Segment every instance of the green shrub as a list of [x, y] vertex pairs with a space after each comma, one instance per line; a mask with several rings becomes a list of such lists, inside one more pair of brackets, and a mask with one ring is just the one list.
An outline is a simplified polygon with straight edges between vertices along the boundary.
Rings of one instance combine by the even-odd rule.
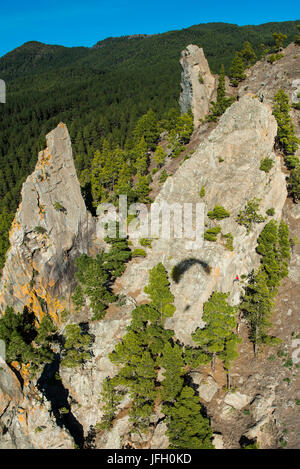
[[241, 210], [238, 215], [236, 220], [239, 225], [245, 226], [247, 230], [247, 234], [249, 234], [254, 224], [261, 223], [265, 220], [265, 217], [264, 217], [258, 213], [259, 208], [260, 204], [260, 199], [254, 198], [247, 202], [245, 209]]
[[270, 158], [267, 157], [267, 158], [262, 159], [260, 163], [260, 170], [261, 170], [267, 173], [271, 170], [274, 165], [274, 161]]
[[210, 219], [212, 219], [221, 220], [230, 216], [230, 212], [228, 211], [223, 207], [217, 204], [216, 204], [213, 210], [208, 212], [207, 214]]
[[139, 241], [140, 245], [144, 247], [147, 247], [152, 248], [152, 239], [145, 238], [141, 238]]
[[43, 234], [47, 232], [46, 228], [45, 228], [41, 226], [36, 226], [33, 231], [38, 234]]
[[91, 336], [82, 330], [78, 324], [71, 324], [66, 326], [65, 339], [64, 349], [63, 353], [63, 357], [61, 363], [62, 366], [70, 368], [74, 368], [82, 364], [86, 361], [90, 359], [91, 355], [89, 350], [92, 342]]
[[200, 190], [200, 198], [201, 198], [205, 197], [206, 191], [205, 192], [205, 188], [203, 185]]
[[233, 251], [234, 249], [233, 243], [234, 239], [233, 235], [229, 231], [229, 233], [222, 235], [226, 240], [225, 245], [226, 249]]
[[210, 228], [204, 232], [204, 240], [209, 241], [216, 242], [217, 240], [217, 236], [221, 231], [221, 227], [219, 226], [211, 228]]
[[266, 214], [269, 216], [274, 216], [275, 213], [275, 209], [274, 208], [270, 208], [266, 210]]
[[141, 257], [146, 257], [147, 254], [145, 250], [138, 248], [132, 251], [132, 258]]
[[271, 54], [267, 59], [268, 62], [272, 64], [277, 61], [284, 57], [284, 54]]
[[161, 172], [161, 173], [159, 181], [161, 184], [165, 182], [169, 176], [169, 175], [165, 169]]
[[65, 213], [66, 211], [65, 207], [59, 202], [57, 201], [55, 201], [53, 205], [54, 209], [57, 211]]

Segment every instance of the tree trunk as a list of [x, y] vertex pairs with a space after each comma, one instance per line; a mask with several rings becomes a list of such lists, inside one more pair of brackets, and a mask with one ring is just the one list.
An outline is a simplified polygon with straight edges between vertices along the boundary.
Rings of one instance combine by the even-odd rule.
[[216, 354], [214, 353], [213, 355], [211, 367], [213, 373], [215, 370], [215, 364]]
[[227, 389], [230, 389], [231, 385], [231, 379], [230, 372], [231, 371], [227, 370]]

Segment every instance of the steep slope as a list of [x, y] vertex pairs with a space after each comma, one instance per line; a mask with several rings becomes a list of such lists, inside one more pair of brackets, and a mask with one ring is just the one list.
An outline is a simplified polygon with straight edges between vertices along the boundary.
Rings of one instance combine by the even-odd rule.
[[[231, 212], [231, 217], [220, 222], [224, 234], [230, 231], [234, 234], [234, 252], [226, 250], [223, 242], [204, 242], [203, 247], [195, 251], [187, 249], [185, 240], [154, 240], [145, 260], [134, 260], [130, 262], [124, 274], [116, 283], [115, 288], [118, 293], [125, 293], [131, 302], [143, 303], [147, 298], [142, 289], [147, 284], [149, 270], [159, 262], [163, 262], [170, 273], [174, 266], [179, 267], [180, 275], [178, 283], [172, 281], [171, 288], [175, 297], [176, 313], [172, 319], [167, 320], [167, 326], [174, 329], [178, 339], [185, 343], [191, 343], [191, 332], [203, 324], [201, 320], [202, 305], [214, 290], [230, 291], [232, 303], [238, 303], [242, 285], [233, 282], [236, 275], [246, 274], [258, 265], [258, 256], [255, 251], [256, 239], [264, 224], [257, 225], [251, 234], [246, 235], [246, 230], [235, 222], [236, 215], [250, 198], [261, 197], [261, 213], [271, 207], [275, 207], [277, 220], [281, 217], [282, 208], [286, 199], [286, 192], [284, 176], [281, 170], [280, 158], [273, 153], [273, 148], [277, 127], [269, 107], [252, 96], [246, 96], [236, 103], [223, 115], [218, 126], [203, 142], [196, 151], [163, 186], [155, 202], [200, 202], [199, 192], [202, 185], [206, 188], [205, 211], [212, 208], [215, 203], [220, 203]], [[94, 358], [81, 370], [63, 370], [61, 376], [64, 385], [80, 404], [72, 410], [83, 426], [86, 434], [101, 418], [102, 411], [96, 400], [95, 389], [100, 391], [103, 378], [116, 374], [116, 369], [106, 357], [124, 335], [129, 319], [130, 307], [113, 307], [101, 322], [92, 325], [91, 330], [97, 339], [93, 348]], [[93, 443], [99, 448], [120, 448], [132, 443], [137, 447], [166, 448], [168, 444], [165, 434], [166, 428], [160, 413], [153, 418], [152, 436], [143, 438], [131, 434], [127, 415], [129, 400], [125, 397], [124, 402], [119, 406], [120, 412], [111, 431], [97, 434]], [[212, 377], [207, 385], [203, 376], [203, 385], [199, 390], [201, 396], [215, 395], [220, 386]], [[275, 162], [274, 167], [268, 175], [259, 169], [260, 160], [269, 154]], [[190, 377], [199, 384], [195, 374]], [[221, 154], [224, 161], [218, 161]], [[137, 245], [137, 239], [132, 242]]]
[[[276, 122], [269, 107], [261, 103], [253, 96], [246, 96], [232, 105], [221, 118], [217, 127], [199, 147], [189, 160], [185, 161], [175, 174], [167, 180], [155, 202], [166, 202], [170, 205], [177, 203], [205, 203], [205, 214], [217, 204], [224, 206], [230, 213], [230, 217], [220, 222], [223, 234], [231, 232], [234, 238], [234, 252], [226, 250], [223, 244], [206, 241], [199, 250], [189, 250], [184, 239], [164, 239], [154, 240], [152, 250], [144, 261], [136, 260], [131, 262], [125, 274], [119, 282], [124, 291], [135, 297], [138, 302], [146, 298], [142, 287], [147, 284], [148, 271], [159, 262], [163, 262], [169, 272], [175, 267], [183, 271], [179, 281], [172, 283], [172, 291], [175, 295], [176, 313], [168, 325], [174, 329], [179, 339], [188, 342], [192, 331], [201, 324], [201, 312], [203, 304], [211, 294], [213, 290], [230, 291], [235, 302], [239, 299], [240, 286], [232, 283], [236, 275], [246, 274], [258, 265], [258, 256], [255, 251], [256, 241], [263, 225], [258, 224], [248, 236], [245, 228], [238, 225], [235, 220], [238, 212], [244, 208], [247, 202], [255, 197], [261, 199], [261, 211], [263, 215], [268, 208], [275, 207], [276, 219], [280, 219], [283, 206], [287, 197], [284, 175], [281, 170], [280, 158], [273, 153], [274, 140], [277, 130]], [[267, 174], [259, 169], [260, 161], [267, 156], [271, 157], [275, 163], [271, 172]], [[200, 199], [200, 190], [203, 185], [206, 193], [204, 199]], [[205, 218], [206, 224], [210, 220]], [[209, 273], [205, 266], [209, 266]]]
[[[186, 344], [191, 343], [191, 333], [202, 324], [202, 305], [214, 290], [231, 292], [230, 303], [238, 303], [243, 283], [233, 282], [236, 275], [247, 274], [258, 265], [259, 258], [255, 250], [257, 237], [265, 223], [259, 223], [248, 235], [245, 228], [237, 224], [236, 216], [249, 200], [255, 197], [261, 199], [260, 210], [263, 215], [272, 206], [275, 210], [275, 218], [280, 220], [286, 199], [286, 184], [280, 156], [273, 152], [277, 126], [269, 105], [261, 102], [253, 94], [241, 93], [240, 99], [229, 108], [211, 132], [205, 127], [205, 137], [197, 149], [164, 184], [155, 202], [205, 204], [205, 229], [217, 225], [206, 216], [218, 203], [230, 212], [230, 216], [219, 222], [223, 234], [233, 233], [233, 251], [226, 249], [224, 239], [220, 234], [217, 242], [204, 241], [203, 246], [190, 248], [183, 239], [155, 239], [145, 258], [131, 261], [124, 274], [115, 284], [115, 291], [126, 295], [125, 305], [112, 304], [104, 319], [89, 324], [89, 332], [93, 337], [92, 358], [80, 368], [60, 368], [60, 390], [71, 409], [70, 415], [79, 430], [81, 441], [98, 448], [121, 448], [129, 444], [138, 447], [164, 448], [168, 446], [164, 416], [158, 411], [153, 418], [152, 434], [144, 438], [131, 434], [128, 418], [129, 398], [125, 395], [111, 431], [98, 432], [94, 429], [103, 412], [99, 397], [104, 378], [116, 375], [117, 370], [107, 356], [125, 334], [133, 307], [148, 300], [142, 288], [147, 284], [149, 270], [159, 262], [163, 262], [169, 273], [173, 272], [171, 286], [177, 310], [173, 318], [167, 320], [167, 326], [174, 329], [178, 340]], [[103, 240], [94, 238], [94, 223], [84, 205], [74, 167], [70, 141], [66, 127], [61, 124], [47, 137], [48, 148], [40, 154], [36, 169], [23, 186], [22, 203], [17, 213], [11, 234], [11, 247], [3, 274], [1, 306], [11, 304], [21, 312], [25, 304], [33, 309], [39, 320], [47, 309], [58, 323], [60, 310], [67, 305], [74, 282], [73, 259], [82, 252], [93, 251]], [[259, 435], [264, 447], [278, 447], [278, 428], [282, 430], [285, 413], [291, 427], [299, 428], [295, 414], [296, 377], [291, 377], [291, 386], [283, 382], [285, 368], [277, 361], [271, 363], [266, 352], [254, 362], [245, 324], [241, 323], [241, 332], [244, 342], [240, 348], [240, 356], [232, 370], [235, 392], [224, 391], [224, 372], [218, 364], [213, 377], [209, 368], [194, 371], [189, 375], [194, 384], [218, 434], [214, 436], [216, 447], [238, 448], [241, 435], [253, 438]], [[24, 448], [72, 447], [74, 438], [50, 416], [51, 406], [45, 392], [50, 375], [47, 365], [38, 381], [33, 379], [22, 389], [6, 364], [0, 390], [5, 406], [0, 409], [3, 432], [0, 441], [1, 446]], [[300, 324], [290, 317], [298, 314], [296, 296], [299, 289], [299, 246], [294, 257], [290, 277], [283, 286], [278, 301], [274, 333], [282, 338], [288, 351], [292, 350], [292, 334]], [[299, 230], [299, 211], [288, 202], [285, 206], [294, 234]], [[275, 163], [269, 174], [260, 170], [260, 161], [268, 155]], [[294, 447], [300, 446], [296, 434], [290, 441]], [[285, 76], [281, 75], [276, 85], [284, 84]], [[206, 189], [204, 198], [199, 198], [202, 186]], [[37, 225], [48, 231], [35, 233]], [[286, 288], [293, 292], [286, 302]], [[74, 315], [70, 321], [83, 321], [82, 314], [79, 319]], [[249, 407], [252, 413], [249, 417], [243, 411]], [[59, 366], [59, 356], [52, 365]], [[133, 245], [138, 246], [138, 240], [132, 239]], [[64, 324], [59, 331], [64, 332]]]

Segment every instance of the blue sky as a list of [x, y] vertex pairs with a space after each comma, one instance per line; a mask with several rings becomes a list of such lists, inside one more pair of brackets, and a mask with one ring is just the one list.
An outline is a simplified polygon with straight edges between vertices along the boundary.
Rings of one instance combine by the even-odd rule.
[[241, 25], [250, 24], [260, 24], [265, 22], [293, 20], [300, 19], [300, 2], [296, 0], [274, 0], [232, 1], [218, 0], [211, 1], [191, 0], [187, 1], [179, 0], [88, 0], [82, 1], [72, 0], [28, 0], [1, 1], [0, 10], [0, 56], [28, 41], [34, 40], [50, 44], [59, 44], [67, 46], [91, 46], [100, 40], [110, 36], [118, 36], [139, 33], [160, 33], [175, 29], [181, 29], [196, 24], [210, 22], [228, 22]]

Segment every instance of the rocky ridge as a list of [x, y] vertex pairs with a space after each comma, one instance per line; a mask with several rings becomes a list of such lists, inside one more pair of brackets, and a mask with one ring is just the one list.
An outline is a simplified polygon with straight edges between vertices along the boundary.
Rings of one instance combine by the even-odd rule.
[[[162, 261], [169, 272], [175, 267], [179, 268], [179, 280], [170, 282], [177, 310], [167, 325], [175, 330], [176, 336], [181, 342], [190, 343], [192, 331], [203, 324], [201, 320], [202, 305], [214, 290], [231, 291], [231, 303], [238, 303], [242, 284], [232, 282], [236, 274], [246, 274], [258, 265], [259, 259], [255, 251], [257, 237], [264, 225], [260, 223], [248, 236], [244, 227], [237, 225], [235, 218], [248, 200], [254, 197], [261, 198], [261, 214], [271, 207], [275, 207], [275, 218], [279, 220], [287, 209], [285, 179], [280, 156], [273, 151], [277, 127], [269, 105], [259, 102], [256, 78], [251, 89], [239, 90], [240, 99], [225, 112], [216, 128], [206, 136], [195, 152], [164, 184], [155, 201], [205, 203], [205, 214], [218, 203], [230, 211], [230, 217], [221, 221], [222, 233], [232, 232], [234, 239], [234, 251], [227, 250], [221, 237], [217, 243], [207, 242], [198, 250], [187, 250], [184, 240], [154, 240], [145, 260], [131, 260], [124, 274], [115, 284], [116, 291], [127, 294], [127, 304], [122, 307], [111, 307], [104, 319], [90, 324], [90, 332], [94, 337], [93, 358], [80, 369], [60, 369], [61, 382], [71, 408], [71, 413], [87, 440], [93, 433], [93, 427], [102, 418], [101, 405], [98, 401], [103, 379], [116, 373], [116, 369], [108, 359], [108, 355], [125, 333], [134, 304], [144, 302], [147, 298], [143, 291], [151, 267]], [[94, 223], [84, 206], [75, 172], [66, 126], [61, 125], [48, 136], [48, 150], [41, 153], [34, 175], [29, 177], [23, 188], [23, 201], [17, 213], [11, 235], [11, 246], [4, 272], [2, 287], [2, 305], [11, 304], [21, 312], [24, 305], [35, 305], [34, 297], [51, 298], [47, 303], [50, 312], [62, 309], [64, 301], [62, 297], [69, 293], [73, 280], [73, 259], [82, 252], [87, 252], [93, 243]], [[289, 392], [282, 383], [284, 368], [274, 370], [274, 366], [265, 356], [253, 363], [252, 352], [246, 338], [246, 329], [242, 323], [241, 333], [245, 341], [240, 348], [240, 356], [232, 371], [233, 382], [238, 389], [234, 392], [225, 393], [221, 388], [225, 384], [221, 368], [217, 366], [213, 377], [206, 367], [191, 376], [215, 429], [214, 441], [216, 448], [237, 448], [240, 437], [259, 438], [263, 447], [278, 447], [278, 432], [285, 412], [292, 419], [295, 412], [293, 405], [283, 401], [285, 394], [295, 395], [296, 382], [293, 377]], [[33, 380], [22, 388], [14, 373], [2, 363], [0, 386], [1, 403], [0, 416], [2, 431], [0, 442], [1, 447], [24, 448], [72, 448], [77, 435], [63, 427], [59, 427], [53, 415], [50, 402]], [[127, 396], [120, 406], [120, 413], [111, 431], [92, 435], [93, 446], [99, 448], [121, 448], [128, 443], [137, 447], [165, 448], [169, 445], [165, 435], [166, 427], [159, 412], [154, 417], [153, 433], [147, 441], [131, 433], [127, 412], [129, 401]], [[285, 302], [280, 300], [278, 307], [280, 314], [273, 331], [285, 340], [289, 332], [283, 328]], [[291, 289], [297, 291], [300, 253], [298, 247], [291, 265]], [[275, 163], [268, 175], [259, 169], [260, 159], [270, 156]], [[33, 285], [31, 294], [15, 286], [13, 264], [17, 266], [16, 273], [21, 285]], [[36, 226], [45, 226], [51, 242], [44, 235], [36, 236], [33, 230]], [[73, 187], [76, 210], [74, 214], [66, 187]], [[48, 158], [54, 163], [47, 178], [44, 169]], [[298, 212], [290, 209], [296, 233]], [[280, 87], [286, 80], [282, 74], [273, 88]], [[53, 209], [56, 201], [60, 202], [66, 212]], [[298, 305], [288, 303], [294, 318]], [[292, 84], [297, 78], [292, 75], [288, 93], [293, 93]], [[205, 186], [205, 198], [200, 200], [199, 191]], [[15, 296], [13, 303], [8, 294], [7, 285]], [[41, 317], [42, 311], [36, 307], [37, 318]], [[290, 443], [297, 448], [297, 439]], [[67, 252], [67, 262], [61, 263]], [[205, 217], [208, 226], [214, 225]], [[41, 204], [34, 202], [41, 197]], [[59, 178], [68, 183], [62, 185]], [[269, 66], [262, 62], [261, 67]], [[251, 78], [252, 68], [247, 79]]]

